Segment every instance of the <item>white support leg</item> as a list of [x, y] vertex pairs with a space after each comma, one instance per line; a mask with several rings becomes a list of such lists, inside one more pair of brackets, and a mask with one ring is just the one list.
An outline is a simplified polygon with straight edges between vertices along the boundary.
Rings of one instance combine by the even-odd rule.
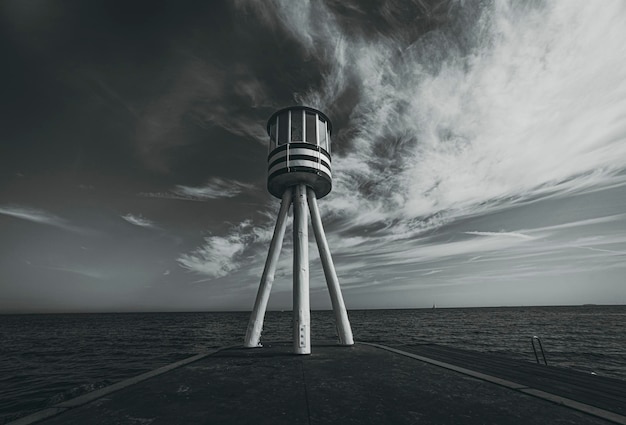
[[275, 272], [283, 241], [286, 228], [287, 218], [288, 211], [292, 201], [292, 189], [288, 188], [284, 193], [269, 250], [257, 295], [245, 337], [244, 346], [252, 348], [260, 346], [260, 338], [263, 326], [264, 317], [266, 310], [272, 285], [274, 280]]
[[309, 267], [308, 244], [308, 223], [306, 211], [306, 186], [303, 184], [298, 184], [294, 189], [294, 197], [293, 201], [294, 207], [293, 232], [294, 244], [293, 261], [293, 312], [294, 316], [293, 331], [294, 339], [293, 344], [295, 354], [311, 354], [310, 337], [310, 314], [309, 291]]
[[333, 262], [324, 231], [314, 191], [310, 188], [307, 188], [307, 195], [313, 228], [330, 295], [340, 341], [340, 345], [353, 345], [354, 341], [346, 309]]

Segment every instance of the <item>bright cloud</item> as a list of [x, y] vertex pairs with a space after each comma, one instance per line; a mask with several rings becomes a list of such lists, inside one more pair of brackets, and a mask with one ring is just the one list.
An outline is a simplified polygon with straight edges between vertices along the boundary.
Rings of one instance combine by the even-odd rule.
[[247, 250], [251, 245], [257, 243], [266, 243], [271, 239], [272, 229], [253, 227], [250, 222], [246, 221], [233, 228], [227, 236], [211, 236], [204, 238], [204, 245], [191, 252], [180, 255], [177, 261], [184, 269], [213, 278], [222, 277], [240, 268], [244, 261], [248, 264], [260, 261], [260, 257]]
[[121, 217], [123, 218], [123, 219], [132, 224], [136, 226], [143, 227], [155, 227], [155, 223], [147, 219], [140, 215], [134, 215], [129, 213]]
[[401, 233], [423, 230], [425, 220], [439, 214], [435, 226], [455, 218], [501, 208], [552, 194], [625, 183], [618, 173], [626, 167], [626, 122], [620, 118], [626, 108], [626, 68], [620, 65], [626, 60], [625, 31], [616, 16], [623, 16], [623, 4], [619, 1], [606, 2], [600, 10], [592, 3], [581, 1], [578, 5], [552, 3], [518, 7], [517, 2], [481, 3], [482, 10], [472, 18], [453, 6], [449, 25], [418, 39], [410, 38], [410, 28], [399, 28], [393, 39], [381, 34], [356, 35], [337, 20], [331, 9], [318, 2], [299, 4], [280, 0], [267, 5], [239, 2], [246, 7], [255, 7], [266, 24], [286, 32], [328, 68], [323, 85], [297, 97], [299, 101], [327, 111], [348, 88], [358, 88], [358, 102], [350, 114], [351, 151], [333, 158], [334, 182], [332, 213], [347, 218], [353, 226], [395, 222]]
[[205, 238], [205, 244], [201, 247], [190, 253], [181, 255], [178, 260], [179, 264], [187, 270], [217, 278], [224, 276], [238, 268], [238, 255], [242, 253], [245, 247], [244, 241], [239, 238], [234, 234], [229, 237], [223, 237], [213, 236]]
[[[430, 231], [460, 220], [505, 211], [546, 199], [577, 195], [598, 188], [617, 187], [626, 183], [626, 121], [621, 119], [626, 108], [626, 52], [623, 2], [609, 0], [600, 7], [591, 2], [537, 3], [520, 7], [517, 2], [480, 2], [478, 13], [468, 14], [462, 6], [450, 8], [450, 22], [424, 36], [412, 38], [410, 30], [399, 27], [393, 37], [372, 32], [365, 34], [345, 27], [324, 3], [308, 2], [300, 4], [285, 0], [268, 3], [238, 2], [240, 7], [253, 8], [264, 23], [298, 41], [311, 58], [325, 65], [322, 85], [294, 96], [295, 100], [331, 113], [339, 97], [354, 91], [355, 104], [346, 114], [345, 133], [336, 132], [334, 139], [350, 145], [333, 156], [333, 193], [319, 205], [325, 222], [333, 223], [329, 241], [334, 254], [349, 261], [354, 281], [378, 281], [375, 276], [409, 276], [420, 271], [425, 278], [446, 279], [461, 260], [471, 268], [507, 254], [511, 260], [571, 249], [596, 253], [606, 259], [621, 251], [622, 243], [603, 236], [598, 246], [551, 238], [562, 237], [559, 226], [594, 228], [603, 218], [578, 223], [564, 218], [559, 225], [497, 231], [476, 227], [464, 228], [444, 242], [422, 239]], [[249, 244], [259, 241], [246, 236], [252, 231], [241, 225], [226, 237], [208, 237], [203, 247], [179, 260], [186, 268], [219, 277], [239, 267]], [[201, 188], [177, 187], [174, 195], [194, 199], [233, 196], [241, 189], [236, 185], [213, 181]], [[274, 223], [259, 223], [262, 230]]]

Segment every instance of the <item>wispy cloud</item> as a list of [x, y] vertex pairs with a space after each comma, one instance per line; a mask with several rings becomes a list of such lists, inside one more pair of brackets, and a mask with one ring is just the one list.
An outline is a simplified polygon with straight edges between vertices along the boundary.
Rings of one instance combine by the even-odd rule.
[[464, 233], [470, 235], [482, 236], [495, 237], [509, 237], [525, 239], [534, 239], [534, 237], [518, 232], [490, 232], [472, 231], [464, 232]]
[[626, 256], [626, 251], [620, 251], [607, 249], [588, 247], [590, 246], [575, 246], [578, 248], [594, 251], [614, 254], [622, 256]]
[[152, 221], [145, 218], [141, 215], [134, 215], [130, 213], [127, 214], [122, 216], [121, 217], [127, 222], [136, 226], [143, 227], [151, 228], [155, 227], [155, 223]]
[[247, 184], [234, 180], [227, 180], [219, 178], [211, 178], [205, 185], [197, 187], [178, 185], [173, 191], [174, 194], [183, 198], [191, 200], [201, 200], [225, 198], [235, 197], [245, 190], [249, 190], [253, 188], [253, 185]]
[[0, 213], [9, 216], [38, 223], [61, 227], [65, 225], [66, 221], [50, 213], [44, 211], [31, 208], [19, 207], [0, 207]]
[[244, 264], [250, 266], [251, 263], [259, 261], [259, 257], [249, 250], [256, 243], [267, 243], [271, 237], [271, 229], [252, 226], [250, 221], [245, 221], [236, 226], [225, 236], [211, 236], [204, 238], [204, 244], [191, 252], [180, 255], [177, 260], [180, 266], [189, 271], [213, 278], [222, 277], [238, 269]]
[[626, 214], [613, 214], [615, 215], [604, 216], [581, 220], [577, 220], [565, 223], [555, 225], [538, 227], [534, 229], [523, 230], [524, 232], [542, 234], [548, 234], [552, 231], [558, 231], [568, 229], [592, 226], [602, 224], [612, 223], [622, 221], [626, 221]]
[[84, 232], [85, 230], [71, 224], [66, 220], [48, 212], [38, 209], [15, 206], [5, 206], [0, 208], [0, 214], [28, 221], [40, 224], [48, 225], [70, 231], [79, 232]]
[[[333, 154], [333, 193], [319, 204], [323, 217], [332, 223], [328, 241], [354, 286], [377, 286], [420, 273], [424, 281], [443, 281], [461, 270], [475, 272], [485, 265], [499, 263], [500, 276], [536, 274], [533, 264], [546, 260], [545, 273], [566, 268], [558, 262], [577, 261], [586, 250], [599, 256], [576, 268], [585, 270], [600, 266], [595, 261], [613, 262], [622, 250], [622, 240], [605, 235], [596, 241], [563, 234], [564, 229], [590, 230], [603, 223], [622, 220], [618, 217], [567, 221], [551, 226], [510, 226], [501, 231], [478, 226], [464, 227], [444, 241], [428, 240], [427, 233], [445, 225], [546, 200], [574, 196], [592, 190], [623, 185], [626, 162], [626, 122], [621, 118], [626, 107], [626, 68], [620, 65], [626, 60], [625, 30], [615, 17], [625, 15], [620, 1], [609, 1], [601, 7], [581, 0], [575, 4], [537, 3], [519, 8], [513, 0], [464, 6], [455, 1], [447, 12], [449, 21], [426, 36], [416, 36], [411, 28], [398, 26], [392, 36], [373, 27], [368, 32], [348, 27], [329, 3], [310, 2], [298, 3], [285, 0], [265, 3], [238, 1], [239, 8], [253, 9], [265, 24], [297, 41], [308, 56], [324, 69], [322, 82], [306, 92], [294, 94], [294, 100], [342, 116], [344, 128], [336, 132], [333, 140], [345, 144]], [[226, 236], [208, 238], [202, 248], [178, 260], [185, 268], [220, 277], [241, 267], [254, 240], [249, 227], [239, 226]], [[215, 190], [178, 187], [171, 196], [212, 199]], [[508, 270], [512, 261], [529, 261], [528, 267]], [[348, 108], [339, 100], [347, 96], [354, 101]], [[270, 226], [260, 222], [259, 230]]]
[[[327, 205], [334, 215], [345, 217], [347, 226], [391, 224], [403, 234], [423, 230], [424, 221], [436, 215], [435, 226], [459, 217], [483, 213], [557, 194], [563, 196], [597, 187], [625, 184], [619, 172], [626, 167], [626, 123], [619, 119], [626, 105], [622, 82], [626, 79], [626, 68], [619, 65], [626, 60], [626, 50], [616, 36], [606, 38], [607, 29], [626, 36], [616, 23], [623, 12], [620, 1], [608, 2], [601, 10], [587, 2], [517, 7], [516, 2], [482, 3], [474, 6], [453, 4], [447, 12], [449, 22], [426, 36], [416, 37], [412, 26], [397, 25], [392, 37], [373, 28], [366, 34], [345, 25], [329, 3], [277, 1], [263, 4], [239, 1], [239, 7], [253, 8], [267, 25], [290, 36], [326, 69], [322, 84], [296, 96], [296, 100], [332, 112], [340, 97], [355, 91], [356, 104], [347, 113], [350, 150], [333, 158], [334, 182], [333, 202]], [[398, 20], [388, 13], [382, 18]]]
[[247, 190], [254, 189], [253, 185], [240, 182], [236, 180], [230, 180], [214, 177], [209, 180], [205, 185], [199, 186], [192, 186], [178, 185], [167, 192], [146, 192], [140, 193], [140, 196], [158, 198], [183, 200], [192, 201], [204, 201], [213, 199], [230, 198], [234, 197]]
[[181, 255], [178, 259], [179, 264], [185, 269], [214, 278], [222, 277], [238, 268], [238, 257], [243, 251], [245, 247], [245, 242], [235, 235], [228, 237], [213, 236], [205, 238], [205, 242], [203, 246], [190, 253]]

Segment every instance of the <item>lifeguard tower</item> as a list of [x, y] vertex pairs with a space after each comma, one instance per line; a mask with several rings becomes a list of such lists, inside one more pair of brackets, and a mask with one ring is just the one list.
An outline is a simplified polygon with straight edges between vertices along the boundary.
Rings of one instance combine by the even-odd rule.
[[244, 345], [248, 347], [259, 347], [264, 317], [286, 228], [288, 210], [293, 203], [293, 349], [295, 354], [311, 354], [310, 331], [309, 272], [307, 203], [311, 214], [312, 225], [331, 299], [340, 345], [354, 345], [353, 337], [336, 273], [323, 228], [316, 199], [326, 196], [332, 189], [331, 158], [331, 140], [332, 124], [328, 117], [320, 111], [306, 106], [293, 106], [275, 112], [268, 121], [267, 128], [269, 139], [268, 172], [268, 191], [274, 196], [282, 200], [268, 254], [257, 295], [247, 330]]

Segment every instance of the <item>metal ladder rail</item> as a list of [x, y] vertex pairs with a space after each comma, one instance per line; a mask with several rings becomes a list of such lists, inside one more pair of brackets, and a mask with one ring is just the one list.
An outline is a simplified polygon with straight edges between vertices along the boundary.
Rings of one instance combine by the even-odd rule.
[[537, 336], [533, 336], [531, 339], [532, 346], [533, 350], [536, 360], [537, 364], [541, 364], [538, 356], [537, 351], [535, 344], [535, 340], [537, 341], [545, 366], [549, 365], [548, 364], [542, 344], [541, 339]]

